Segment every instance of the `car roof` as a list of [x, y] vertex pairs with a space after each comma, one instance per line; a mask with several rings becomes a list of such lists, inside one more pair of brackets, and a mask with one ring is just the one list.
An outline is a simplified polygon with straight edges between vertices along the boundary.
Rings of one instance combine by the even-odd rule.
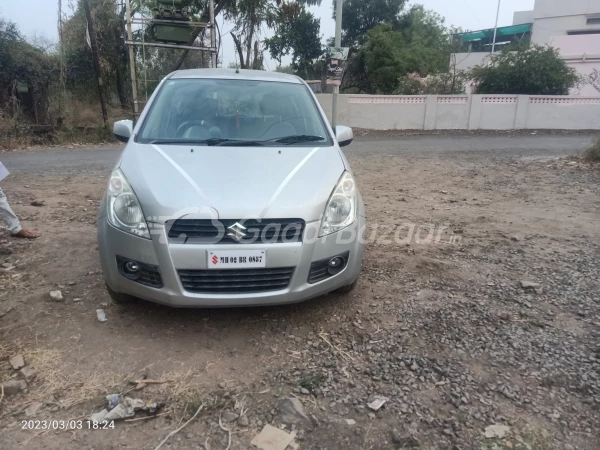
[[261, 81], [286, 82], [287, 83], [301, 84], [302, 80], [298, 76], [276, 72], [272, 72], [257, 70], [235, 69], [189, 69], [187, 70], [181, 70], [173, 72], [169, 77], [170, 79], [193, 78], [233, 79]]

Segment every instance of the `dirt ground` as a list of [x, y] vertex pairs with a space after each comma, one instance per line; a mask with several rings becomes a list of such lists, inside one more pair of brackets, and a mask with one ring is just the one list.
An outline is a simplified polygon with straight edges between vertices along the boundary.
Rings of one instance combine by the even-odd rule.
[[[105, 291], [98, 259], [95, 220], [107, 173], [16, 173], [1, 184], [24, 224], [42, 233], [40, 240], [22, 243], [3, 234], [0, 244], [0, 382], [22, 377], [7, 361], [18, 353], [37, 374], [24, 391], [0, 399], [0, 449], [152, 449], [201, 409], [196, 418], [164, 444], [162, 448], [227, 449], [252, 449], [251, 440], [267, 424], [281, 427], [280, 402], [287, 397], [301, 400], [308, 420], [284, 429], [297, 432], [294, 442], [302, 449], [554, 449], [600, 449], [600, 171], [570, 159], [454, 154], [428, 156], [373, 154], [349, 156], [366, 204], [372, 239], [368, 246], [358, 287], [349, 295], [332, 294], [302, 304], [282, 307], [220, 310], [177, 310], [142, 302], [125, 306], [113, 305]], [[133, 397], [165, 403], [155, 418], [138, 411], [135, 421], [117, 422], [113, 430], [27, 430], [27, 420], [84, 420], [105, 406], [104, 395], [128, 391], [142, 378], [167, 381], [127, 393]], [[366, 406], [380, 396], [388, 400], [377, 412]], [[56, 303], [48, 297], [51, 290], [61, 290], [65, 300]], [[109, 321], [101, 323], [96, 318], [96, 309], [103, 308]], [[45, 201], [43, 207], [30, 206], [35, 201]]]

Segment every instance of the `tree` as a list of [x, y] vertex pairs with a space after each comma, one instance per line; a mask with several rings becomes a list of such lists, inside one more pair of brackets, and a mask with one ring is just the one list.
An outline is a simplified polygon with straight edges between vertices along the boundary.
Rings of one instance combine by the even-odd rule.
[[447, 34], [447, 30], [444, 24], [445, 19], [433, 11], [427, 10], [421, 5], [416, 5], [399, 18], [396, 28], [401, 32], [405, 45], [403, 53], [409, 71], [418, 73], [424, 77], [431, 73], [443, 72], [448, 69], [449, 60], [448, 45], [452, 40]]
[[[226, 7], [224, 17], [234, 23], [235, 27], [231, 34], [236, 50], [241, 68], [262, 69], [262, 56], [260, 50], [260, 42], [257, 38], [260, 34], [263, 24], [273, 27], [285, 21], [294, 22], [298, 20], [302, 14], [306, 12], [304, 5], [319, 5], [322, 0], [232, 0], [232, 4]], [[277, 46], [283, 48], [281, 43]]]
[[426, 10], [421, 6], [414, 6], [405, 13], [397, 17], [394, 24], [388, 23], [378, 25], [367, 32], [367, 38], [364, 45], [357, 51], [352, 52], [350, 62], [342, 85], [342, 89], [356, 88], [361, 92], [391, 94], [403, 90], [408, 94], [422, 87], [416, 79], [407, 79], [408, 74], [418, 74], [418, 78], [425, 78], [431, 75], [448, 71], [451, 40], [444, 25], [444, 19], [436, 13]]
[[370, 92], [377, 94], [390, 94], [395, 90], [398, 85], [398, 78], [402, 75], [408, 73], [408, 66], [406, 61], [403, 57], [403, 53], [402, 49], [406, 44], [401, 33], [393, 30], [391, 24], [384, 24], [377, 26], [368, 32], [368, 39], [361, 51], [364, 55], [364, 66], [368, 81], [368, 87]]
[[567, 66], [565, 62], [560, 58], [558, 50], [550, 47], [536, 45], [529, 47], [520, 47], [507, 48], [493, 58], [489, 66], [476, 66], [472, 72], [478, 94], [513, 94], [536, 95], [567, 95], [570, 88], [576, 84], [579, 78], [574, 69]]
[[[97, 36], [100, 63], [106, 88], [115, 92], [122, 108], [127, 108], [129, 104], [127, 79], [128, 67], [127, 51], [124, 41], [124, 29], [125, 12], [116, 6], [114, 0], [89, 0], [90, 11]], [[95, 78], [93, 68], [90, 64], [91, 56], [91, 51], [85, 39], [87, 22], [84, 9], [80, 0], [72, 16], [65, 20], [62, 27], [62, 50], [65, 56], [66, 74], [66, 81], [69, 88], [78, 94], [83, 95], [93, 91], [93, 82]], [[139, 0], [132, 2], [133, 11], [139, 11], [142, 6]]]
[[288, 20], [287, 16], [284, 11], [281, 11], [282, 6], [275, 16], [275, 32], [273, 37], [264, 40], [265, 47], [270, 53], [272, 58], [276, 60], [281, 65], [282, 58], [291, 53], [292, 55], [292, 61], [291, 65], [295, 73], [306, 79], [312, 71], [313, 62], [323, 54], [320, 39], [320, 20], [316, 18], [302, 6], [302, 9], [293, 20]]
[[25, 41], [16, 24], [0, 17], [0, 108], [6, 111], [9, 115], [13, 115], [22, 110], [38, 123], [46, 123], [49, 116], [49, 92], [52, 81], [56, 78], [57, 70], [57, 62], [55, 55], [49, 54]]
[[291, 74], [291, 75], [295, 74], [295, 70], [290, 66], [292, 65], [281, 66], [280, 64], [275, 70], [275, 71], [280, 73]]
[[[343, 45], [351, 47], [356, 47], [362, 45], [366, 40], [368, 31], [380, 24], [386, 23], [395, 24], [407, 0], [345, 0], [343, 5], [342, 24], [343, 35], [342, 40]], [[332, 0], [333, 6], [333, 17], [335, 20], [335, 8], [336, 0]]]
[[106, 97], [103, 82], [98, 51], [97, 37], [88, 0], [82, 0], [86, 18], [88, 35], [90, 40], [90, 44], [92, 51], [92, 63], [96, 74], [103, 119], [105, 129], [108, 131], [109, 127], [108, 122], [108, 116], [106, 106]]
[[600, 92], [600, 72], [598, 69], [594, 69], [592, 73], [588, 76], [587, 81], [587, 82], [599, 92]]

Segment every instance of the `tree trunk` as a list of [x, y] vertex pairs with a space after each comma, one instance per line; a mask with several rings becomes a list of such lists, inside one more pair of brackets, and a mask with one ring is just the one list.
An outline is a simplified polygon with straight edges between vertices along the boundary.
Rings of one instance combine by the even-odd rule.
[[122, 65], [121, 67], [120, 61], [118, 61], [115, 68], [116, 72], [116, 85], [121, 108], [121, 109], [126, 110], [129, 108], [129, 104], [128, 99], [126, 93], [125, 84], [125, 80], [123, 76], [122, 69]]
[[250, 27], [250, 32], [248, 38], [247, 36], [246, 49], [246, 64], [247, 68], [251, 68], [252, 67], [251, 60], [251, 54], [252, 42], [254, 30], [254, 24], [255, 23], [251, 22]]
[[119, 18], [120, 27], [115, 29], [115, 41], [118, 46], [118, 58], [115, 64], [117, 91], [122, 110], [128, 110], [131, 104], [129, 100], [129, 89], [127, 88], [126, 71], [129, 63], [127, 54], [128, 50], [126, 45], [124, 44], [123, 37], [126, 36], [126, 28], [125, 9], [124, 7], [117, 17]]
[[241, 43], [236, 35], [232, 32], [230, 33], [234, 41], [235, 46], [239, 56], [240, 60], [239, 64], [241, 69], [247, 69], [246, 65], [244, 61], [243, 49], [242, 48]]
[[259, 67], [260, 63], [259, 58], [259, 43], [257, 39], [254, 44], [254, 56], [252, 68], [256, 70], [260, 70], [261, 67]]
[[106, 105], [106, 101], [99, 59], [99, 54], [98, 49], [97, 38], [93, 24], [88, 0], [82, 0], [87, 21], [92, 51], [92, 56], [94, 68], [97, 78], [98, 87], [100, 100], [102, 111], [104, 126], [107, 131], [109, 129]]

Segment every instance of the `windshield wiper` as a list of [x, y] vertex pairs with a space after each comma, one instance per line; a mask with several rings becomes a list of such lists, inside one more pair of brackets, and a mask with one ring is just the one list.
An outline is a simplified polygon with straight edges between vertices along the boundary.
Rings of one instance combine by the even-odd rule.
[[262, 141], [242, 140], [231, 140], [223, 139], [222, 142], [217, 143], [212, 145], [223, 146], [233, 146], [231, 147], [240, 146], [263, 146], [263, 145]]
[[214, 146], [227, 144], [228, 145], [242, 145], [251, 141], [241, 141], [232, 139], [216, 138], [209, 138], [211, 139], [199, 140], [177, 139], [159, 139], [151, 141], [150, 144], [174, 144], [201, 145]]
[[262, 146], [266, 143], [292, 144], [305, 142], [322, 141], [326, 139], [322, 136], [302, 135], [293, 135], [284, 137], [258, 141], [252, 140], [244, 140], [220, 138], [213, 138], [202, 140], [174, 139], [157, 139], [150, 142], [150, 144], [175, 144], [196, 145], [219, 146]]
[[288, 136], [280, 138], [276, 138], [268, 140], [268, 142], [273, 142], [285, 144], [290, 144], [306, 142], [321, 141], [325, 140], [325, 138], [321, 136], [307, 135], [291, 135], [293, 136]]

